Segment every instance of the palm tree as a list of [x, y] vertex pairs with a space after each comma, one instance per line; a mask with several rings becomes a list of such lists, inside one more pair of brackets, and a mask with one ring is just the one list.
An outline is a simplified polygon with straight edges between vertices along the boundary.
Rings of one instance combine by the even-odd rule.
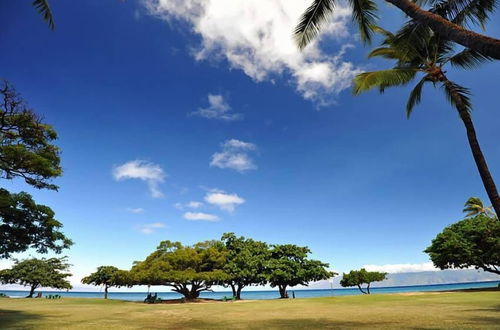
[[[483, 25], [488, 19], [489, 14], [495, 9], [498, 0], [418, 0], [414, 1], [406, 0], [384, 0], [396, 6], [415, 21], [433, 29], [441, 37], [455, 42], [482, 54], [500, 60], [500, 40], [483, 35], [463, 28], [464, 24], [460, 20], [465, 19], [471, 23]], [[298, 46], [302, 49], [308, 44], [319, 34], [321, 27], [328, 19], [335, 7], [336, 0], [313, 0], [312, 4], [306, 9], [294, 31], [295, 38]], [[373, 31], [374, 22], [377, 18], [377, 6], [373, 0], [348, 0], [352, 10], [353, 20], [358, 26], [361, 38], [364, 42], [369, 42]], [[424, 5], [429, 2], [432, 6], [428, 11], [421, 8], [418, 4]], [[443, 15], [444, 11], [448, 15]]]
[[465, 126], [468, 140], [474, 159], [486, 191], [496, 213], [500, 215], [500, 197], [479, 144], [471, 117], [472, 108], [468, 89], [448, 79], [444, 67], [449, 64], [458, 68], [469, 69], [491, 59], [476, 51], [467, 48], [457, 53], [453, 52], [453, 44], [449, 41], [443, 40], [429, 28], [413, 21], [409, 21], [396, 35], [375, 26], [374, 30], [381, 33], [385, 36], [381, 47], [375, 49], [370, 52], [369, 57], [382, 57], [396, 61], [395, 66], [391, 69], [372, 72], [367, 72], [357, 75], [354, 79], [353, 93], [357, 95], [373, 88], [378, 88], [382, 92], [388, 87], [406, 85], [420, 74], [421, 78], [410, 94], [406, 107], [407, 117], [411, 115], [414, 106], [420, 103], [423, 86], [431, 82], [434, 86], [442, 87], [448, 100], [457, 111]]
[[52, 11], [48, 2], [48, 0], [35, 0], [31, 3], [43, 17], [43, 20], [48, 24], [50, 29], [54, 30], [55, 26]]
[[482, 214], [488, 216], [494, 216], [494, 214], [491, 208], [492, 207], [485, 207], [481, 199], [477, 197], [471, 197], [465, 202], [463, 212], [466, 213], [466, 217], [476, 216]]

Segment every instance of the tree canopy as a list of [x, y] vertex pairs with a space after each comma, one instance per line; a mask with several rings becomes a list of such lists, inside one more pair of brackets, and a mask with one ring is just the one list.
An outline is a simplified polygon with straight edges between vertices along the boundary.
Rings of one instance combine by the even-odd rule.
[[329, 264], [316, 260], [306, 258], [310, 252], [309, 247], [302, 247], [291, 244], [285, 244], [283, 245], [273, 245], [271, 249], [271, 256], [267, 264], [267, 280], [272, 287], [278, 287], [281, 298], [287, 298], [287, 287], [290, 286], [302, 285], [307, 286], [309, 282], [327, 279], [335, 275], [335, 273], [328, 271]]
[[465, 202], [463, 212], [466, 213], [466, 217], [482, 214], [489, 216], [495, 216], [494, 212], [493, 212], [491, 207], [486, 207], [480, 198], [476, 197], [471, 197]]
[[[381, 272], [370, 272], [363, 268], [359, 270], [352, 270], [347, 274], [344, 273], [340, 283], [342, 287], [348, 287], [357, 286], [360, 291], [364, 294], [370, 294], [370, 286], [372, 282], [383, 281], [386, 277], [387, 273]], [[365, 292], [361, 286], [364, 284], [367, 284]]]
[[108, 299], [108, 287], [119, 287], [124, 285], [124, 280], [117, 274], [121, 271], [117, 267], [111, 266], [99, 266], [96, 272], [92, 273], [88, 276], [82, 278], [81, 282], [84, 284], [96, 285], [97, 286], [103, 285], [105, 290], [104, 293], [104, 299]]
[[62, 224], [54, 218], [54, 213], [48, 206], [36, 204], [30, 195], [24, 192], [16, 194], [12, 194], [0, 187], [0, 258], [8, 258], [11, 253], [26, 251], [30, 247], [41, 253], [47, 253], [49, 249], [59, 254], [64, 249], [72, 246], [72, 241], [59, 231], [62, 227]]
[[243, 237], [238, 237], [233, 233], [225, 233], [221, 239], [224, 243], [227, 250], [227, 260], [224, 265], [223, 270], [229, 276], [228, 280], [223, 282], [224, 285], [228, 285], [232, 288], [233, 296], [237, 299], [241, 299], [241, 290], [245, 287], [251, 285], [266, 284], [266, 276], [265, 271], [267, 261], [270, 255], [269, 247], [266, 243]]
[[[385, 0], [398, 8], [410, 17], [412, 21], [422, 27], [431, 29], [444, 40], [450, 40], [485, 56], [500, 59], [500, 40], [486, 36], [464, 28], [464, 26], [477, 25], [484, 27], [490, 15], [496, 8], [497, 0], [474, 1], [470, 0], [457, 1], [451, 0], [439, 1], [435, 0], [427, 1], [393, 0]], [[297, 44], [300, 49], [305, 48], [319, 33], [324, 25], [328, 21], [335, 9], [337, 0], [313, 0], [311, 4], [305, 11], [296, 27], [294, 32]], [[361, 39], [366, 43], [370, 43], [378, 18], [377, 14], [378, 9], [374, 0], [351, 0], [347, 2], [351, 6], [353, 22], [357, 25]], [[428, 10], [421, 9], [420, 5], [429, 5]]]
[[447, 227], [433, 239], [431, 245], [426, 248], [424, 252], [428, 253], [435, 266], [441, 269], [456, 268], [467, 268], [472, 267], [500, 275], [500, 221], [495, 217], [490, 217], [484, 214], [480, 214], [473, 217], [467, 218]]
[[42, 123], [41, 119], [30, 109], [8, 82], [5, 80], [0, 90], [3, 100], [0, 104], [0, 178], [9, 179], [20, 177], [27, 183], [36, 188], [43, 188], [57, 190], [57, 186], [50, 183], [50, 179], [60, 176], [62, 172], [59, 155], [60, 149], [51, 143], [58, 138], [55, 130], [49, 125]]
[[132, 267], [130, 274], [133, 284], [140, 285], [164, 285], [172, 287], [172, 290], [181, 294], [188, 300], [196, 299], [202, 291], [210, 290], [211, 286], [219, 282], [227, 280], [228, 276], [223, 270], [226, 259], [227, 253], [221, 241], [207, 241], [198, 243], [191, 246], [184, 246], [179, 242], [174, 242], [168, 241], [162, 241], [155, 251], [148, 256], [144, 261], [138, 262]]
[[32, 258], [19, 261], [17, 259], [11, 269], [5, 269], [0, 271], [0, 282], [4, 284], [17, 284], [30, 287], [30, 291], [28, 298], [32, 297], [35, 290], [40, 287], [47, 287], [59, 289], [72, 289], [71, 285], [66, 278], [72, 275], [68, 271], [70, 265], [66, 262], [66, 258], [60, 258], [40, 259]]

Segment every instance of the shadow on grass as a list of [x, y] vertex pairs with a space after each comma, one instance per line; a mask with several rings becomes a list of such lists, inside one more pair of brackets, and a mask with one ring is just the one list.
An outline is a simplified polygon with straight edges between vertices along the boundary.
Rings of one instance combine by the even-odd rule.
[[21, 311], [0, 309], [0, 329], [12, 329], [23, 326], [22, 322], [28, 321], [39, 320], [42, 318], [36, 314], [28, 313]]
[[251, 321], [239, 322], [236, 320], [230, 322], [226, 321], [191, 320], [188, 322], [184, 322], [175, 324], [174, 328], [203, 329], [343, 329], [350, 328], [354, 329], [361, 328], [390, 328], [397, 325], [393, 323], [383, 322], [372, 322], [340, 321], [335, 321], [327, 319], [308, 319], [272, 319], [260, 321]]

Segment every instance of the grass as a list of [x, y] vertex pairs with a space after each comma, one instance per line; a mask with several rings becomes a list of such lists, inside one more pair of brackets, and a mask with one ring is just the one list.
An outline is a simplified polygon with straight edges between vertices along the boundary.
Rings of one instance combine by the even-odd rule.
[[372, 328], [426, 328], [430, 329], [443, 328], [500, 328], [500, 291], [486, 291], [482, 292], [461, 292], [436, 294], [351, 296], [287, 300], [229, 302], [157, 305], [112, 300], [65, 298], [58, 300], [34, 299], [0, 299], [0, 329], [295, 329], [326, 329], [367, 327]]

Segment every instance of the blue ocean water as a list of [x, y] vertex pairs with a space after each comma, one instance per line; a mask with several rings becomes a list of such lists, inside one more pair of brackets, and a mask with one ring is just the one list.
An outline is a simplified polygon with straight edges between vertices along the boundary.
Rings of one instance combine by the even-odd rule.
[[[406, 286], [371, 288], [372, 294], [396, 293], [428, 291], [440, 291], [496, 287], [499, 285], [500, 281], [489, 281], [485, 282], [476, 282], [428, 285]], [[296, 298], [304, 298], [353, 295], [361, 294], [358, 289], [309, 289], [293, 290], [293, 288], [288, 290], [290, 296], [292, 295], [292, 291], [294, 291]], [[277, 290], [265, 290], [261, 291], [242, 291], [241, 295], [242, 299], [275, 299], [279, 298], [279, 294]], [[58, 294], [64, 297], [85, 298], [102, 298], [103, 294], [102, 292], [44, 291], [43, 294]], [[146, 296], [147, 292], [110, 292], [108, 296], [111, 299], [134, 301], [142, 301]], [[220, 291], [216, 292], [204, 292], [199, 295], [203, 298], [220, 299], [232, 296], [231, 292], [227, 291]], [[0, 292], [12, 297], [23, 297], [27, 295], [29, 291], [22, 291], [0, 290]], [[181, 295], [174, 292], [158, 292], [158, 297], [165, 299], [176, 299], [181, 298]], [[151, 293], [156, 293], [152, 289]]]

